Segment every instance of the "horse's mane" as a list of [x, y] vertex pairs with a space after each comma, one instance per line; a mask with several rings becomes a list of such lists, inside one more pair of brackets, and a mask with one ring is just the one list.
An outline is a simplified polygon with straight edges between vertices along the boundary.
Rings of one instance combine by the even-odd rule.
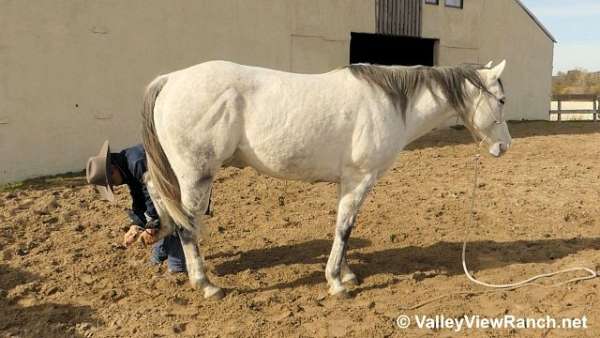
[[490, 93], [477, 70], [486, 68], [483, 66], [470, 64], [452, 67], [433, 67], [417, 66], [413, 67], [372, 65], [368, 64], [352, 64], [347, 67], [356, 78], [364, 80], [382, 89], [394, 103], [404, 119], [411, 99], [425, 88], [435, 94], [434, 87], [438, 89], [451, 107], [465, 120], [469, 115], [467, 103], [470, 95], [466, 88], [467, 81], [480, 90]]

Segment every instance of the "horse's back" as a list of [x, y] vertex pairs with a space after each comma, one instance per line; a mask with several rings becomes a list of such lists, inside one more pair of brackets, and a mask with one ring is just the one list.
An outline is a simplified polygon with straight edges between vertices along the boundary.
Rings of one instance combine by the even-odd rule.
[[[169, 79], [157, 101], [161, 124], [173, 138], [184, 138], [189, 140], [187, 146], [192, 148], [192, 152], [214, 154], [217, 162], [230, 161], [239, 166], [251, 166], [268, 175], [303, 180], [338, 181], [342, 166], [350, 163], [357, 150], [356, 133], [357, 120], [364, 126], [359, 131], [363, 138], [369, 138], [369, 124], [373, 122], [363, 110], [361, 85], [350, 73], [343, 69], [321, 74], [300, 74], [243, 65], [225, 61], [211, 61], [168, 74]], [[210, 151], [205, 150], [210, 145]]]

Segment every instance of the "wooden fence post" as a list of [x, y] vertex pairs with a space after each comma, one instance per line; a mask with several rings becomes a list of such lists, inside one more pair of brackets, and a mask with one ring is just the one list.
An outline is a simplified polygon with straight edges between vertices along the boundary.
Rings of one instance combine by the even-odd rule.
[[593, 119], [596, 123], [597, 119], [598, 113], [598, 97], [597, 97], [593, 99], [593, 111], [594, 109], [593, 115]]
[[558, 103], [557, 119], [557, 121], [561, 121], [561, 101], [559, 98]]

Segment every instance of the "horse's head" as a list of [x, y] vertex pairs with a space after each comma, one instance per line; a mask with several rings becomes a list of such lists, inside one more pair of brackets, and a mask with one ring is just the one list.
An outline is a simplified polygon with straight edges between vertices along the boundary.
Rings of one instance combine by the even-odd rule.
[[489, 153], [494, 156], [498, 157], [508, 150], [512, 140], [503, 114], [503, 110], [506, 100], [503, 86], [500, 77], [506, 65], [506, 61], [503, 61], [494, 67], [491, 67], [491, 61], [485, 68], [477, 70], [486, 88], [474, 88], [475, 98], [473, 102], [473, 106], [471, 119], [472, 131], [478, 139], [489, 147]]

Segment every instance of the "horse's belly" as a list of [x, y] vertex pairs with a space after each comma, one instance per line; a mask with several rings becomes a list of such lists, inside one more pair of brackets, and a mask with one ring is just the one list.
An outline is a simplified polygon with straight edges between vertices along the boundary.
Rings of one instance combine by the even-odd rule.
[[242, 145], [234, 155], [238, 164], [255, 168], [258, 172], [270, 176], [285, 179], [313, 182], [321, 181], [328, 182], [338, 182], [340, 174], [339, 153], [335, 153], [322, 148], [317, 151], [312, 151], [308, 150], [302, 151], [294, 150], [283, 147], [278, 147], [274, 144], [271, 146], [245, 147]]

